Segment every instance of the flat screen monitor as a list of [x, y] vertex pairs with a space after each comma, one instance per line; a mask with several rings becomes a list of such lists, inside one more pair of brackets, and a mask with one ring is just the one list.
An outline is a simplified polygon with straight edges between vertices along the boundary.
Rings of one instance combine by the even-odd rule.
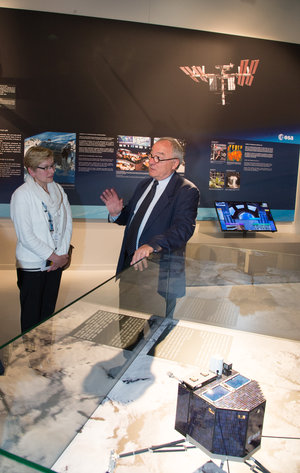
[[267, 202], [249, 202], [227, 201], [215, 201], [215, 207], [220, 225], [223, 232], [231, 231], [236, 232], [276, 232], [277, 229]]

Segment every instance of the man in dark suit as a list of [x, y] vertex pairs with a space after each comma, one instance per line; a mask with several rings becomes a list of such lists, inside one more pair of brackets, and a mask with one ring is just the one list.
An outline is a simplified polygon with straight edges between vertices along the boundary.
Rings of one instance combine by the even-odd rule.
[[[149, 177], [140, 182], [128, 204], [123, 208], [123, 202], [114, 189], [106, 189], [100, 197], [105, 204], [109, 212], [109, 219], [120, 225], [126, 225], [124, 236], [117, 269], [117, 273], [141, 260], [134, 268], [141, 269], [147, 265], [146, 259], [151, 253], [163, 251], [169, 253], [178, 252], [183, 254], [187, 242], [194, 232], [199, 200], [199, 191], [195, 185], [178, 174], [176, 170], [183, 161], [183, 149], [177, 140], [173, 138], [162, 138], [153, 145], [149, 158]], [[153, 199], [145, 212], [140, 222], [137, 234], [134, 238], [134, 242], [128, 240], [132, 234], [130, 228], [134, 223], [138, 210], [152, 186], [154, 181], [158, 181]]]

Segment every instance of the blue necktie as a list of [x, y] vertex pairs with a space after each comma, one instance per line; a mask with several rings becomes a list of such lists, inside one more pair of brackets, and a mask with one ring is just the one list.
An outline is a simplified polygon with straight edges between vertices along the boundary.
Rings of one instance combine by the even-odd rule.
[[158, 181], [155, 179], [148, 193], [145, 197], [137, 211], [131, 221], [127, 234], [126, 240], [125, 249], [128, 255], [132, 256], [136, 249], [137, 237], [140, 225], [149, 206], [155, 194], [157, 185], [158, 185]]

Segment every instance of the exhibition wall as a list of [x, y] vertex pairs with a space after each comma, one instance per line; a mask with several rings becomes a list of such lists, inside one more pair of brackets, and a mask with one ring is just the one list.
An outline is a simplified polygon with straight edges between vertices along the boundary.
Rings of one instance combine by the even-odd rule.
[[298, 127], [298, 84], [290, 79], [300, 75], [299, 45], [289, 43], [139, 23], [12, 9], [0, 9], [0, 44], [4, 45], [1, 61], [0, 96], [0, 202], [7, 210], [12, 192], [24, 181], [23, 156], [27, 149], [38, 144], [53, 149], [57, 166], [54, 179], [66, 189], [75, 218], [107, 218], [105, 206], [100, 207], [99, 194], [107, 187], [115, 187], [126, 202], [139, 181], [148, 174], [148, 164], [145, 160], [155, 140], [162, 136], [176, 136], [185, 147], [185, 164], [178, 170], [198, 186], [201, 192], [198, 220], [215, 219], [214, 201], [228, 200], [268, 202], [277, 221], [294, 221], [300, 138]]
[[[23, 179], [21, 157], [26, 147], [37, 142], [52, 142], [65, 161], [60, 157], [60, 179], [69, 194], [75, 218], [106, 218], [105, 208], [100, 206], [99, 194], [107, 185], [116, 187], [127, 198], [136, 182], [147, 173], [146, 169], [137, 169], [132, 166], [132, 160], [147, 152], [156, 137], [170, 135], [178, 137], [186, 145], [186, 162], [182, 172], [199, 186], [202, 196], [198, 219], [215, 219], [212, 201], [221, 199], [250, 200], [267, 200], [275, 212], [275, 220], [294, 223], [285, 226], [285, 231], [297, 231], [298, 210], [295, 214], [299, 150], [299, 129], [297, 119], [297, 81], [290, 78], [299, 76], [299, 38], [290, 36], [298, 9], [297, 2], [272, 2], [272, 14], [265, 21], [268, 2], [226, 2], [226, 9], [223, 2], [187, 2], [182, 11], [178, 2], [86, 2], [84, 9], [80, 2], [65, 2], [57, 8], [54, 1], [49, 8], [69, 15], [2, 9], [1, 45], [2, 77], [2, 84], [10, 93], [10, 105], [1, 116], [2, 141], [10, 143], [17, 155], [3, 155], [2, 167], [9, 176], [1, 180], [1, 215], [5, 218], [12, 187], [19, 185]], [[0, 7], [45, 10], [41, 2], [0, 2]], [[101, 223], [85, 222], [86, 230]], [[17, 72], [10, 76], [6, 70]]]

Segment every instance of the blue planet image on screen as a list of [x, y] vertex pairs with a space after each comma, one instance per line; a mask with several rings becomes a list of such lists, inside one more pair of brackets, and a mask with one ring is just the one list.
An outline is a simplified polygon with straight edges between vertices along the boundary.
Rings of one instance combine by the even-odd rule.
[[253, 215], [245, 212], [246, 213], [241, 213], [239, 217], [242, 220], [250, 220], [256, 218]]

